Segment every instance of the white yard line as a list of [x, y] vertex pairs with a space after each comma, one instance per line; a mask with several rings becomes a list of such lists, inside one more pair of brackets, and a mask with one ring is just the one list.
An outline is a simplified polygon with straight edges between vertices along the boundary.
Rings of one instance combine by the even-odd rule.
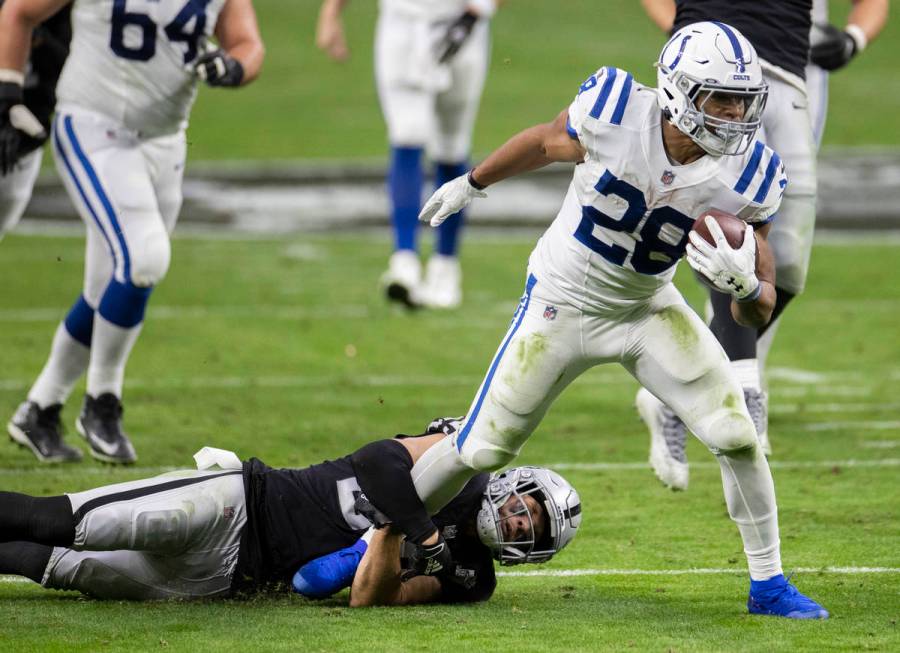
[[[71, 465], [47, 466], [20, 468], [0, 468], [0, 476], [61, 474], [70, 472], [81, 475], [93, 473], [102, 474], [153, 475], [178, 469], [187, 469], [191, 466], [187, 464], [181, 467], [163, 466], [129, 467], [118, 467]], [[882, 458], [866, 460], [855, 459], [810, 461], [769, 461], [769, 467], [776, 469], [861, 468], [900, 467], [900, 458]], [[645, 471], [650, 469], [648, 462], [555, 462], [542, 465], [556, 470], [580, 471], [589, 472]], [[719, 465], [713, 461], [691, 463], [691, 468], [718, 469]]]
[[[792, 414], [798, 412], [805, 414], [810, 413], [857, 412], [900, 411], [900, 402], [885, 403], [853, 402], [831, 402], [827, 403], [787, 403], [769, 404], [769, 414]], [[781, 389], [777, 389], [773, 393], [776, 397], [782, 394]]]
[[803, 430], [816, 432], [825, 431], [881, 430], [891, 430], [900, 429], [900, 421], [891, 421], [863, 420], [861, 421], [845, 421], [814, 423], [806, 424], [802, 426]]
[[[703, 575], [746, 575], [746, 570], [742, 568], [699, 568], [677, 569], [601, 569], [586, 568], [576, 569], [513, 571], [498, 571], [496, 576], [508, 578], [553, 577], [559, 578], [574, 577], [619, 576], [680, 576]], [[852, 575], [871, 574], [900, 574], [900, 567], [870, 567], [862, 566], [828, 567], [797, 567], [790, 570], [794, 572], [808, 574]], [[18, 576], [0, 575], [0, 584], [32, 584], [31, 580]]]
[[[851, 467], [895, 467], [900, 466], [900, 459], [894, 458], [883, 458], [872, 460], [849, 459], [843, 460], [802, 461], [781, 461], [775, 460], [769, 461], [769, 466], [774, 469], [789, 469]], [[555, 470], [588, 471], [622, 471], [645, 470], [649, 469], [649, 463], [643, 462], [624, 462], [620, 463], [606, 462], [560, 462], [544, 465]], [[711, 462], [691, 462], [691, 468], [719, 468], [718, 463]]]
[[[592, 576], [661, 576], [747, 574], [746, 570], [742, 568], [695, 568], [691, 569], [580, 569], [513, 571], [498, 571], [496, 576], [505, 577], [569, 577]], [[862, 574], [900, 574], [900, 568], [894, 567], [854, 567], [801, 567], [791, 568], [792, 572], [818, 574], [818, 573], [855, 575]]]

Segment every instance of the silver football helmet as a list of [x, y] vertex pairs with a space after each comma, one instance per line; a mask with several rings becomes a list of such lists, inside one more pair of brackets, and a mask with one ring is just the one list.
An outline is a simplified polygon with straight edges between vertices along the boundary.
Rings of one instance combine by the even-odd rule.
[[[673, 35], [663, 48], [656, 66], [658, 73], [658, 103], [668, 120], [708, 153], [715, 156], [741, 154], [747, 150], [760, 124], [768, 93], [768, 86], [763, 80], [759, 58], [750, 42], [735, 29], [721, 22], [699, 22], [685, 26]], [[709, 109], [719, 103], [730, 104], [738, 117], [732, 119], [711, 115]]]
[[[567, 545], [574, 537], [581, 522], [581, 504], [579, 496], [574, 487], [558, 474], [548, 469], [539, 467], [516, 467], [492, 476], [488, 483], [476, 521], [477, 530], [480, 540], [491, 549], [496, 559], [503, 565], [546, 562]], [[535, 500], [544, 516], [542, 528], [535, 523], [526, 496]], [[522, 524], [524, 519], [525, 528], [513, 527], [513, 523]]]

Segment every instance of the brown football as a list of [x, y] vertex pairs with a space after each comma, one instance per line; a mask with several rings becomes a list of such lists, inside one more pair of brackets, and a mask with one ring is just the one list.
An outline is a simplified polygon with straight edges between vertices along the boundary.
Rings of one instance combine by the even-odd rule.
[[713, 208], [701, 212], [699, 217], [695, 220], [692, 230], [697, 233], [709, 243], [715, 246], [715, 241], [710, 233], [705, 221], [706, 216], [712, 216], [716, 221], [722, 230], [728, 243], [734, 248], [740, 247], [743, 242], [744, 235], [746, 227], [746, 223], [735, 215]]

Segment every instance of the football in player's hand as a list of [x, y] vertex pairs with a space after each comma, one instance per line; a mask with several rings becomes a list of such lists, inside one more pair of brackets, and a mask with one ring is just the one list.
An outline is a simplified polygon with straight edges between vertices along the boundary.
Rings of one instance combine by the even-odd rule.
[[692, 230], [697, 233], [705, 240], [715, 247], [716, 242], [705, 222], [705, 218], [709, 216], [713, 217], [721, 229], [727, 241], [732, 248], [738, 248], [742, 245], [746, 228], [746, 223], [735, 215], [713, 208], [702, 212], [695, 221]]

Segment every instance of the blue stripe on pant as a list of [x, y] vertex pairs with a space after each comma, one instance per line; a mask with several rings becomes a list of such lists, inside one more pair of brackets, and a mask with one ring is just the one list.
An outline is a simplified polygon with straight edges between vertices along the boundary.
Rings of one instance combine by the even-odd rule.
[[123, 262], [123, 276], [126, 281], [130, 281], [130, 259], [124, 233], [119, 223], [114, 209], [92, 165], [77, 139], [72, 122], [72, 116], [65, 116], [63, 120], [66, 133], [70, 143], [90, 182], [107, 215], [122, 252]]
[[457, 439], [457, 449], [461, 451], [462, 447], [468, 436], [472, 426], [477, 418], [483, 403], [486, 397], [495, 373], [508, 346], [522, 322], [529, 306], [533, 289], [537, 282], [536, 277], [530, 273], [526, 283], [525, 292], [513, 317], [512, 323], [507, 335], [493, 360], [483, 383], [474, 407], [466, 418], [466, 422]]

